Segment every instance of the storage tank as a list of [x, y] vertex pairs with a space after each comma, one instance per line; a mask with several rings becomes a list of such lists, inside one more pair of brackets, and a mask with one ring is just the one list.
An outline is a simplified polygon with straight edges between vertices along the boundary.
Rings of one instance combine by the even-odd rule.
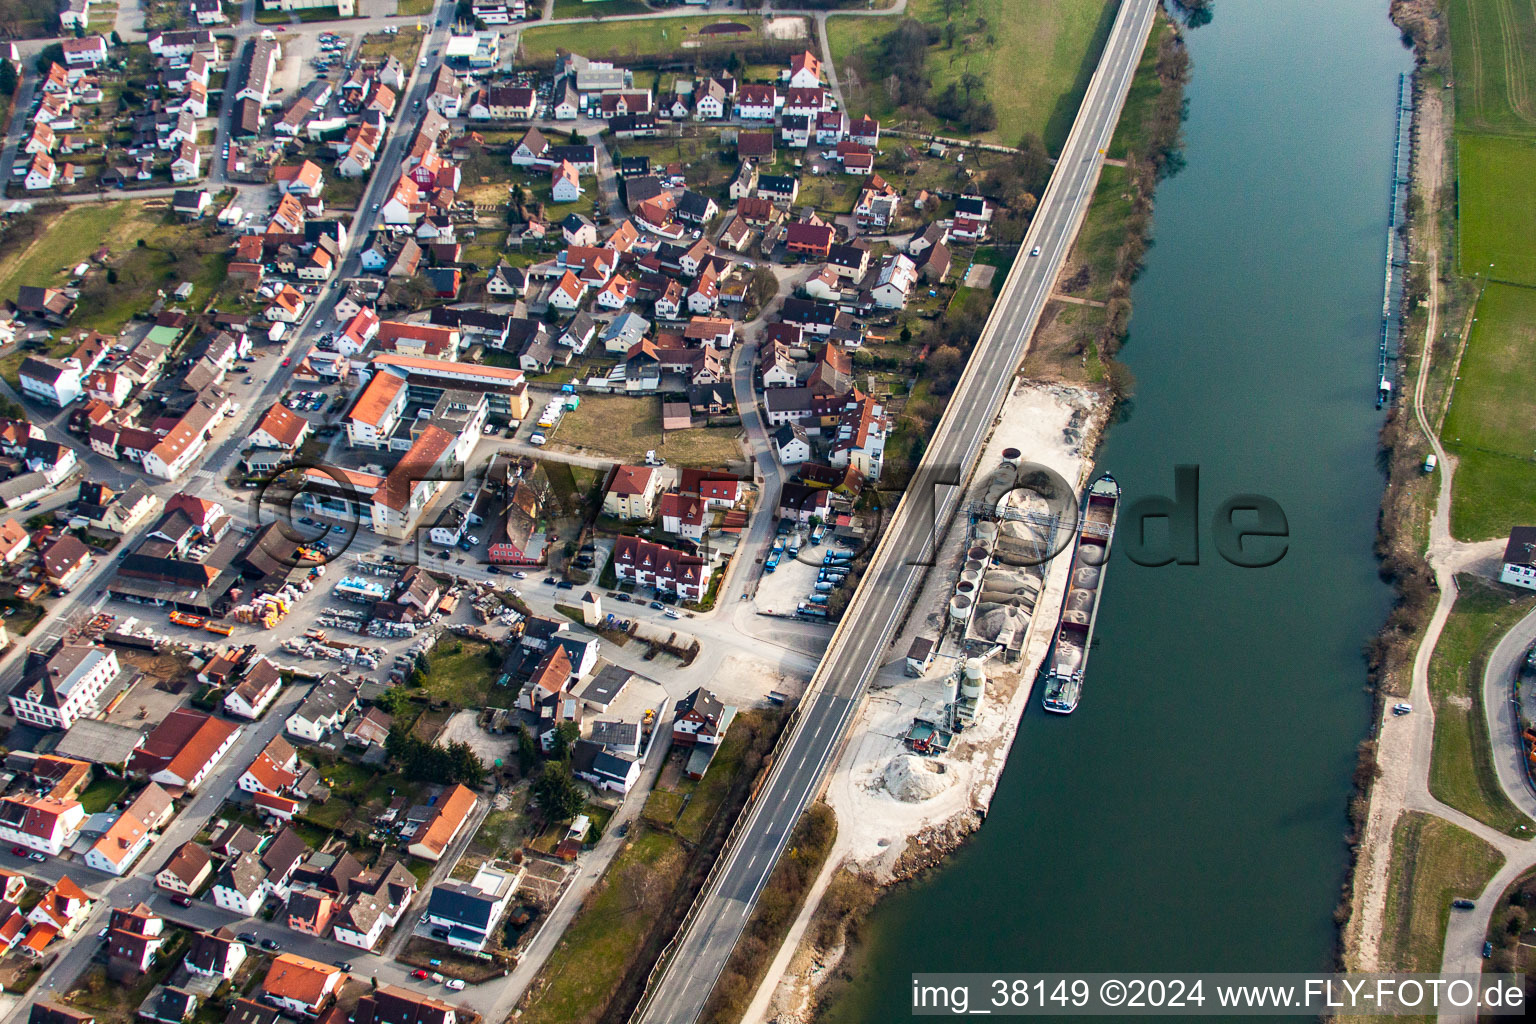
[[1008, 447], [1003, 450], [1002, 455], [1002, 460], [1005, 465], [1012, 467], [1017, 467], [1022, 457], [1022, 451], [1014, 447]]
[[997, 535], [997, 524], [984, 520], [977, 523], [974, 529], [976, 545], [989, 553], [995, 544]]
[[985, 547], [978, 545], [969, 549], [967, 553], [967, 558], [972, 561], [980, 561], [984, 562], [989, 556], [989, 550]]
[[973, 599], [965, 595], [956, 595], [949, 604], [950, 618], [963, 622], [968, 618], [973, 605]]
[[973, 596], [977, 588], [977, 584], [973, 581], [963, 580], [956, 585], [956, 593], [969, 596]]
[[960, 687], [962, 696], [975, 699], [981, 696], [985, 681], [983, 662], [978, 658], [970, 658], [965, 662]]

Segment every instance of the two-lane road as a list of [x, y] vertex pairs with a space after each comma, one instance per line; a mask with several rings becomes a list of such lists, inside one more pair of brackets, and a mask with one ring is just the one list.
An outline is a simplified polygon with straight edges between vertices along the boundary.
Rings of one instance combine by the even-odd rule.
[[922, 462], [903, 500], [813, 680], [800, 717], [764, 788], [748, 810], [739, 839], [722, 855], [726, 857], [639, 1019], [650, 1024], [687, 1024], [697, 1019], [742, 930], [756, 898], [838, 750], [899, 619], [923, 574], [920, 566], [939, 523], [946, 523], [960, 492], [941, 483], [968, 476], [1005, 397], [1082, 220], [1156, 12], [1156, 0], [1125, 0], [1024, 244]]

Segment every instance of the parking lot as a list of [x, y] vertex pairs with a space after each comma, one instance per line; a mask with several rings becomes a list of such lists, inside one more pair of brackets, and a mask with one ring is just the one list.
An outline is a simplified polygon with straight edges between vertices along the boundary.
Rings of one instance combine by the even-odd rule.
[[[812, 605], [820, 603], [813, 599], [831, 590], [831, 580], [821, 580], [824, 559], [828, 552], [843, 552], [847, 550], [825, 542], [818, 545], [811, 545], [805, 529], [784, 536], [785, 546], [773, 571], [768, 571], [765, 565], [756, 566], [759, 577], [753, 600], [754, 609], [764, 614], [793, 615], [802, 603]], [[791, 556], [788, 549], [798, 543], [798, 556]], [[823, 590], [818, 593], [817, 586], [823, 584]]]

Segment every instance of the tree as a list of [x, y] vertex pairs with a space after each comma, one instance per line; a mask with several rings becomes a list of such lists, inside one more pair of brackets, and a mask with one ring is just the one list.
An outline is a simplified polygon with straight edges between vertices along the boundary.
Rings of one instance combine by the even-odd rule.
[[385, 690], [375, 701], [376, 705], [386, 713], [392, 716], [398, 715], [405, 710], [410, 702], [409, 694], [404, 687], [392, 687]]
[[39, 75], [46, 75], [52, 64], [57, 63], [63, 65], [65, 61], [62, 44], [54, 43], [40, 51], [34, 61], [34, 66]]
[[552, 820], [564, 820], [574, 817], [585, 803], [585, 798], [571, 772], [568, 764], [563, 761], [548, 762], [538, 780], [534, 783], [533, 792], [547, 816]]
[[529, 775], [536, 763], [537, 752], [534, 738], [526, 725], [519, 725], [517, 734], [518, 744], [517, 750], [520, 770], [524, 776]]
[[17, 67], [8, 60], [2, 60], [0, 64], [0, 93], [9, 96], [14, 93], [18, 83]]
[[579, 726], [573, 722], [567, 721], [559, 724], [555, 729], [551, 752], [551, 760], [562, 761], [566, 760], [575, 742], [579, 739], [580, 733]]

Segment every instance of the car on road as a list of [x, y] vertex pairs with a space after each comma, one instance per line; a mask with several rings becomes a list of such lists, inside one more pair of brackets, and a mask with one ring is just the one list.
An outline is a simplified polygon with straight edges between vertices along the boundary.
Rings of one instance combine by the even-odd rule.
[[445, 983], [445, 987], [454, 991], [459, 991], [465, 989], [465, 982], [461, 979], [450, 979]]
[[417, 980], [426, 980], [428, 977], [428, 972], [423, 969], [417, 969], [411, 973], [411, 977]]
[[25, 505], [23, 509], [25, 511], [30, 511], [41, 506], [41, 502], [35, 500]]
[[512, 572], [512, 576], [516, 579], [527, 579], [527, 572], [520, 570]]
[[681, 615], [674, 609], [667, 609], [665, 612], [666, 617], [670, 619], [680, 619]]
[[1405, 702], [1400, 702], [1393, 705], [1393, 714], [1399, 716], [1408, 714], [1412, 712], [1412, 704]]
[[552, 576], [546, 576], [543, 581], [546, 585], [554, 585], [559, 582], [556, 577]]
[[291, 363], [291, 357], [287, 357], [282, 360], [281, 365], [283, 367], [288, 367]]
[[275, 951], [281, 948], [279, 943], [270, 938], [261, 938], [259, 945], [264, 949], [270, 951]]
[[341, 970], [350, 972], [353, 968], [351, 962], [340, 960], [332, 960], [332, 965], [341, 969]]
[[345, 526], [340, 525], [336, 525], [331, 528], [333, 533], [338, 534], [345, 534], [346, 530]]
[[451, 556], [451, 552], [447, 550], [443, 550], [437, 554], [437, 557], [442, 560], [448, 560]]
[[428, 62], [426, 58], [424, 57], [419, 60], [418, 65], [419, 68], [425, 68]]
[[490, 574], [498, 574], [502, 571], [495, 565], [488, 565], [486, 571]]
[[1472, 899], [1460, 898], [1452, 901], [1452, 907], [1456, 909], [1472, 909], [1476, 906]]
[[45, 863], [47, 859], [42, 853], [33, 852], [28, 855], [28, 860], [38, 863]]
[[186, 895], [175, 895], [171, 897], [171, 901], [177, 905], [186, 908], [190, 908], [193, 904], [192, 899]]
[[373, 203], [371, 209], [376, 212], [380, 209], [380, 203]]
[[1030, 252], [1031, 257], [1038, 257], [1040, 254], [1040, 248], [1037, 246], [1032, 248], [1031, 253]]
[[666, 606], [659, 600], [649, 602], [649, 607], [654, 610], [659, 610], [664, 611]]
[[27, 856], [28, 851], [22, 846], [17, 845], [12, 847], [10, 852], [15, 856], [22, 857]]
[[251, 944], [258, 944], [258, 937], [252, 933], [240, 933], [237, 937], [242, 943]]

